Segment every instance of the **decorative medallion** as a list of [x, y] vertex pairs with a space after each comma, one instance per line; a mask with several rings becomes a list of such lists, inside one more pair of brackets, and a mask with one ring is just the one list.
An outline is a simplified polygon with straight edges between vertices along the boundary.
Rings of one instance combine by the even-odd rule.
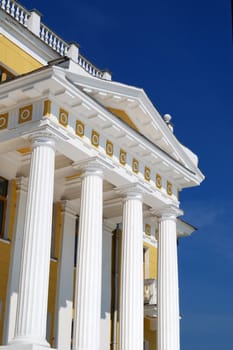
[[144, 176], [145, 180], [150, 181], [151, 177], [151, 172], [150, 168], [146, 167], [144, 169]]
[[145, 226], [145, 232], [147, 235], [151, 235], [151, 225], [147, 224]]
[[125, 151], [122, 149], [120, 149], [119, 160], [122, 165], [125, 165], [126, 163], [127, 158], [127, 154], [126, 151]]
[[0, 130], [6, 129], [8, 126], [8, 113], [4, 113], [6, 114], [0, 114]]
[[132, 163], [132, 169], [134, 173], [138, 173], [139, 171], [139, 161], [137, 159], [133, 158]]
[[173, 193], [172, 183], [168, 181], [167, 182], [167, 194], [171, 196]]
[[28, 105], [28, 106], [23, 107], [19, 109], [19, 114], [18, 123], [22, 123], [27, 122], [32, 120], [32, 113], [33, 107], [32, 105]]
[[98, 147], [99, 145], [99, 133], [98, 133], [94, 130], [92, 130], [91, 141], [92, 145], [95, 145], [93, 146]]
[[68, 114], [69, 116], [68, 112], [63, 109], [60, 109], [59, 112], [59, 123], [66, 127], [68, 124]]
[[84, 125], [80, 120], [76, 120], [76, 133], [79, 137], [83, 137], [85, 132], [85, 129]]
[[48, 118], [51, 114], [51, 101], [49, 100], [45, 100], [44, 103], [44, 107], [43, 116], [48, 116]]
[[157, 174], [156, 175], [156, 187], [160, 189], [162, 188], [162, 179], [161, 175]]
[[106, 154], [111, 157], [113, 156], [114, 148], [113, 143], [111, 141], [107, 140], [106, 143]]

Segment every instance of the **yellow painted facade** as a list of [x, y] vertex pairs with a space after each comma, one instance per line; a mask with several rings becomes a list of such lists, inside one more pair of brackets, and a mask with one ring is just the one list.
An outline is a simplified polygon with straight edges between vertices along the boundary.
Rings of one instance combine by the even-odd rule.
[[5, 315], [5, 311], [7, 291], [7, 287], [9, 270], [11, 255], [11, 250], [12, 246], [11, 243], [13, 235], [14, 223], [15, 218], [16, 202], [17, 198], [16, 189], [16, 184], [15, 180], [11, 180], [11, 196], [8, 200], [8, 204], [10, 212], [9, 213], [9, 221], [4, 223], [8, 226], [8, 231], [5, 239], [0, 239], [0, 300], [1, 304], [0, 325], [0, 344], [2, 344], [3, 330], [4, 319]]
[[151, 321], [148, 319], [144, 319], [144, 337], [145, 341], [148, 341], [149, 345], [149, 350], [156, 350], [156, 332], [153, 330], [151, 330], [151, 326], [150, 325]]
[[155, 279], [157, 279], [157, 248], [154, 246], [148, 243], [144, 242], [144, 247], [149, 249], [149, 274], [148, 278]]
[[[157, 279], [157, 264], [158, 252], [157, 247], [154, 246], [148, 243], [144, 242], [144, 248], [145, 248], [149, 249], [149, 274], [148, 278], [153, 279]], [[144, 340], [149, 342], [149, 350], [156, 350], [156, 332], [155, 330], [151, 330], [150, 323], [151, 321], [145, 317], [144, 322]]]
[[13, 43], [7, 38], [1, 34], [0, 35], [0, 66], [2, 65], [6, 68], [11, 72], [16, 74], [24, 74], [32, 71], [41, 67], [43, 65], [15, 44]]

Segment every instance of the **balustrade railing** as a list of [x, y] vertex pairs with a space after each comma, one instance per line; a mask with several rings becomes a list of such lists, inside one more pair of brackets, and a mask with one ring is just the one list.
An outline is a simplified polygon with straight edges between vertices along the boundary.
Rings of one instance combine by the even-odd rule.
[[96, 67], [90, 62], [80, 54], [79, 53], [78, 60], [78, 64], [83, 68], [89, 73], [94, 76], [99, 78], [103, 78], [104, 72], [100, 70]]
[[31, 15], [29, 11], [28, 11], [22, 6], [15, 1], [13, 0], [0, 0], [0, 8], [10, 15], [12, 17], [17, 21], [26, 27], [27, 25], [27, 21], [30, 16]]
[[[40, 21], [37, 33], [33, 30], [34, 34], [35, 34], [45, 43], [60, 55], [67, 56], [70, 46], [71, 45], [62, 39], [45, 25]], [[31, 30], [30, 26], [28, 26], [28, 21], [31, 17], [32, 13], [26, 9], [14, 0], [0, 0], [0, 8], [12, 17], [21, 24]], [[90, 74], [95, 77], [101, 78], [105, 78], [105, 72], [99, 69], [79, 53], [77, 56], [77, 62], [84, 70]]]
[[42, 22], [40, 25], [40, 31], [39, 35], [40, 39], [50, 46], [53, 50], [57, 51], [61, 56], [65, 56], [67, 53], [70, 45], [63, 40], [45, 25]]

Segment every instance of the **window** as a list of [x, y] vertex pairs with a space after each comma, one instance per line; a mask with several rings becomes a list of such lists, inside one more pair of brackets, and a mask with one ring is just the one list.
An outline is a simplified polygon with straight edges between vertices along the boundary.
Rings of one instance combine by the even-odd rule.
[[8, 185], [8, 181], [5, 179], [1, 177], [0, 178], [0, 238], [3, 238], [4, 236], [4, 228], [6, 212], [7, 196]]
[[6, 81], [11, 80], [14, 76], [14, 75], [1, 66], [0, 67], [0, 83]]

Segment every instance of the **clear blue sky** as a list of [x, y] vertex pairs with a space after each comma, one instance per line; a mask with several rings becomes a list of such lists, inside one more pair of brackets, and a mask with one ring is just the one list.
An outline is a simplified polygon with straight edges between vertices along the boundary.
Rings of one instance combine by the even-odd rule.
[[206, 176], [205, 182], [198, 188], [186, 190], [181, 194], [181, 204], [189, 221], [199, 229], [191, 238], [181, 239], [179, 247], [181, 309], [183, 316], [181, 323], [181, 350], [233, 350], [233, 342], [233, 191], [232, 157], [233, 147], [233, 48], [231, 34], [230, 0], [117, 0], [76, 0], [70, 1], [22, 0], [23, 4], [29, 9], [33, 6], [45, 15], [43, 21], [66, 40], [78, 42], [81, 46], [81, 52], [98, 66], [102, 68], [109, 68], [113, 73], [113, 79], [119, 81], [142, 87], [162, 114], [169, 113], [173, 116], [173, 121], [177, 138], [199, 155], [200, 167]]

